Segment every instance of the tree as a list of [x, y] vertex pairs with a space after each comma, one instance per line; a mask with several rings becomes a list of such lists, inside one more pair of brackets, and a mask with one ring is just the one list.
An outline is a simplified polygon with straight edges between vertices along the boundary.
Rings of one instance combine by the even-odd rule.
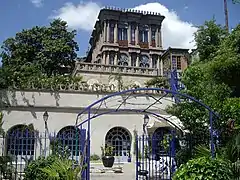
[[218, 49], [218, 48], [225, 36], [225, 32], [221, 25], [216, 24], [216, 22], [214, 18], [213, 20], [207, 21], [201, 27], [200, 25], [197, 31], [196, 31], [194, 35], [197, 48], [197, 49], [199, 53], [199, 60], [205, 62], [211, 60], [214, 55]]
[[75, 51], [78, 51], [78, 46], [74, 39], [77, 31], [67, 31], [67, 23], [58, 19], [50, 23], [50, 26], [46, 26], [40, 27], [36, 26], [30, 29], [24, 30], [18, 33], [13, 37], [9, 38], [3, 42], [2, 48], [2, 52], [0, 55], [2, 58], [2, 71], [8, 75], [5, 80], [8, 84], [6, 85], [12, 84], [13, 81], [17, 82], [22, 79], [27, 79], [30, 77], [34, 77], [42, 75], [53, 76], [61, 75], [66, 73], [66, 69], [73, 70], [75, 64], [74, 61], [77, 55]]

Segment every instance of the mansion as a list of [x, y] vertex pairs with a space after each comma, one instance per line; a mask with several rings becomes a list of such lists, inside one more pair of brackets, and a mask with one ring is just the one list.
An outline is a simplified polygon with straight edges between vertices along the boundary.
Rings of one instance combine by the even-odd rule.
[[[162, 44], [162, 23], [165, 17], [158, 13], [109, 8], [105, 8], [100, 11], [89, 41], [91, 47], [86, 57], [78, 59], [74, 70], [72, 76], [82, 76], [85, 83], [78, 84], [79, 88], [67, 87], [60, 87], [58, 91], [53, 91], [50, 89], [37, 89], [32, 86], [27, 89], [1, 90], [0, 95], [1, 99], [0, 104], [0, 109], [3, 114], [3, 126], [4, 131], [14, 135], [12, 136], [6, 136], [7, 140], [1, 139], [2, 149], [1, 154], [26, 155], [36, 157], [42, 153], [39, 149], [45, 144], [45, 148], [50, 149], [49, 139], [46, 140], [46, 131], [57, 136], [68, 134], [67, 138], [72, 138], [71, 133], [75, 131], [75, 126], [85, 119], [87, 114], [83, 114], [79, 119], [76, 115], [85, 108], [96, 101], [112, 93], [119, 91], [118, 87], [119, 83], [117, 76], [121, 76], [123, 86], [125, 90], [133, 87], [145, 87], [146, 82], [156, 77], [164, 77], [168, 78], [171, 71], [175, 70], [180, 74], [188, 65], [190, 57], [188, 49], [176, 48], [171, 47], [164, 49]], [[91, 154], [101, 155], [101, 151], [100, 147], [107, 142], [112, 144], [115, 149], [115, 155], [120, 157], [122, 162], [127, 162], [129, 154], [133, 155], [134, 145], [134, 132], [143, 133], [144, 114], [131, 111], [117, 111], [117, 112], [103, 115], [91, 120]], [[149, 115], [150, 120], [147, 126], [149, 133], [154, 133], [164, 128], [171, 129], [174, 125], [181, 129], [183, 128], [179, 119], [172, 117], [166, 113], [165, 108], [175, 103], [173, 97], [168, 96], [161, 98], [161, 103], [157, 103], [149, 108], [149, 111], [157, 113], [165, 117], [161, 120]], [[123, 105], [125, 109], [143, 109], [156, 102], [151, 99], [144, 97], [139, 93]], [[30, 124], [40, 133], [40, 140], [31, 141], [21, 140], [22, 135], [17, 132], [25, 125], [27, 129]], [[103, 112], [117, 108], [123, 97], [119, 95], [110, 101], [110, 100], [100, 107], [93, 107], [93, 115], [96, 111]], [[153, 98], [158, 99], [163, 95], [156, 92], [151, 92]], [[70, 147], [79, 148], [70, 140], [65, 142]], [[47, 119], [43, 119], [44, 112], [47, 112]], [[168, 123], [163, 119], [169, 119], [172, 123]]]

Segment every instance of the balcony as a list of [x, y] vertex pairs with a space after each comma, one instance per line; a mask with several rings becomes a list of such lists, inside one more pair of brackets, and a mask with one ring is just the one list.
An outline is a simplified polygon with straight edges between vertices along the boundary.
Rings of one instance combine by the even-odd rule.
[[145, 49], [149, 49], [149, 45], [148, 42], [139, 42], [139, 44], [140, 48]]
[[128, 40], [119, 40], [118, 43], [120, 47], [128, 47]]
[[96, 64], [79, 62], [76, 65], [75, 72], [74, 70], [74, 75], [78, 73], [85, 72], [104, 73], [108, 74], [115, 73], [120, 73], [128, 75], [133, 75], [150, 76], [155, 76], [158, 74], [158, 70], [153, 68], [144, 68], [140, 67], [122, 66], [114, 65]]

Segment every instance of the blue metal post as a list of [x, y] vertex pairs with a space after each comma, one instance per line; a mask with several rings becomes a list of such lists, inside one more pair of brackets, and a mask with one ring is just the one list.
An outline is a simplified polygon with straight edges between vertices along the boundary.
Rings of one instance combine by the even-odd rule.
[[138, 156], [139, 156], [138, 153], [138, 135], [136, 135], [136, 140], [135, 138], [136, 143], [135, 147], [136, 145], [136, 153], [135, 151], [136, 155], [136, 180], [138, 180], [138, 165], [139, 167]]
[[47, 142], [46, 141], [47, 137], [46, 133], [47, 135], [47, 122], [45, 122], [45, 129], [44, 142], [45, 143], [44, 146], [44, 155], [46, 158], [46, 146]]
[[213, 129], [213, 115], [211, 111], [209, 111], [209, 115], [210, 127], [210, 136], [211, 150], [211, 155], [213, 159], [215, 156], [214, 148], [214, 144]]
[[87, 161], [87, 180], [90, 180], [90, 122], [91, 116], [90, 118], [91, 114], [90, 109], [88, 109], [88, 138], [87, 153], [87, 159], [86, 157]]

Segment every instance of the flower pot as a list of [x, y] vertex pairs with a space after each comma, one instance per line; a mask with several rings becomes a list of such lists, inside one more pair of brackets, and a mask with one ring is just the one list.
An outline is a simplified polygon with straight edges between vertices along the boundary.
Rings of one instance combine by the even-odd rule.
[[111, 167], [113, 166], [115, 158], [112, 156], [104, 156], [103, 155], [102, 160], [104, 167], [112, 168]]

